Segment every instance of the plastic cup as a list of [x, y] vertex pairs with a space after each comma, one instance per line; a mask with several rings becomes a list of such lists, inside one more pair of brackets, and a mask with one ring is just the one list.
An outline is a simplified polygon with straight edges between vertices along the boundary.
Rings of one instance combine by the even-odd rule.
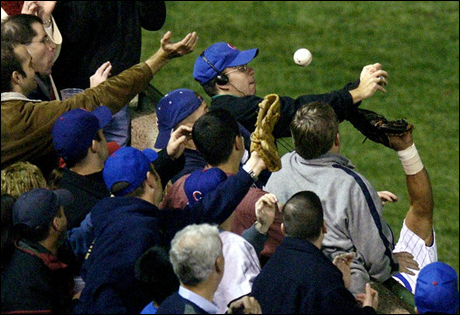
[[84, 91], [83, 89], [77, 88], [65, 88], [67, 89], [63, 89], [60, 91], [62, 100], [65, 100], [71, 97]]

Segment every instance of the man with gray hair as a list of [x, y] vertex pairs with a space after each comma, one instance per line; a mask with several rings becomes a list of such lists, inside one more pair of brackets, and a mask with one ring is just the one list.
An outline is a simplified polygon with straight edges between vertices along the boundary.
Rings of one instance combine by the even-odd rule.
[[[189, 313], [200, 314], [216, 314], [218, 310], [217, 306], [212, 303], [214, 294], [218, 287], [224, 273], [225, 260], [222, 251], [222, 244], [217, 226], [208, 224], [192, 224], [179, 231], [174, 237], [171, 243], [171, 249], [169, 254], [173, 269], [180, 282], [179, 291], [171, 295], [160, 305], [157, 314], [185, 314]], [[229, 304], [229, 315], [242, 308], [246, 313], [257, 314], [261, 314], [260, 306], [254, 298], [245, 296]]]

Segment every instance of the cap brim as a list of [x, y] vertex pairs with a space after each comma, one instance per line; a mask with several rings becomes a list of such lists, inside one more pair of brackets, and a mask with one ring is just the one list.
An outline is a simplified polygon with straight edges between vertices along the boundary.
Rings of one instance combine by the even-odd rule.
[[160, 130], [155, 143], [154, 147], [158, 149], [165, 149], [170, 139], [171, 131], [171, 130], [167, 129], [169, 130]]
[[235, 59], [226, 66], [228, 67], [233, 67], [243, 65], [248, 63], [254, 59], [258, 54], [259, 51], [257, 47], [253, 49], [245, 50], [246, 51], [241, 51]]
[[150, 162], [154, 162], [158, 157], [158, 153], [155, 151], [149, 148], [142, 150], [142, 153], [148, 158]]
[[73, 201], [73, 195], [66, 189], [56, 189], [58, 190], [53, 190], [53, 191], [56, 195], [58, 199], [58, 203], [60, 207], [61, 206], [68, 207]]
[[96, 116], [99, 121], [99, 125], [100, 129], [102, 129], [106, 126], [108, 125], [112, 118], [112, 113], [110, 109], [108, 107], [104, 106], [100, 106], [91, 112], [91, 113]]

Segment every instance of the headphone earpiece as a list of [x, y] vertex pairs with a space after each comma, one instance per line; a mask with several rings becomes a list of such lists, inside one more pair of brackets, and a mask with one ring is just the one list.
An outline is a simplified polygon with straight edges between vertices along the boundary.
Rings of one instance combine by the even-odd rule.
[[203, 51], [200, 55], [200, 56], [217, 74], [217, 76], [215, 78], [217, 84], [220, 85], [226, 85], [229, 81], [228, 76], [220, 71], [213, 65], [209, 62], [209, 61], [205, 56]]
[[229, 81], [228, 76], [222, 73], [221, 73], [216, 76], [216, 83], [219, 85], [226, 85]]

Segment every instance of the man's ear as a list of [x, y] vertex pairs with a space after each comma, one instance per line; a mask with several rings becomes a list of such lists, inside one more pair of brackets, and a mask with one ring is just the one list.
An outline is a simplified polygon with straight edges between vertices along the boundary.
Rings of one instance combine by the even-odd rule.
[[52, 224], [54, 230], [61, 232], [65, 230], [65, 227], [63, 227], [63, 222], [62, 217], [60, 218], [57, 216], [56, 215], [53, 219]]
[[91, 147], [88, 149], [91, 149], [92, 153], [95, 153], [99, 151], [100, 147], [99, 148], [99, 143], [98, 141], [93, 139], [92, 142]]
[[327, 233], [327, 229], [325, 221], [323, 219], [322, 226], [322, 230], [323, 234], [326, 234]]
[[23, 75], [18, 71], [13, 71], [12, 75], [11, 76], [12, 83], [16, 85], [19, 85], [22, 79], [23, 79]]
[[337, 132], [334, 142], [335, 146], [340, 146], [340, 134], [341, 133]]
[[241, 136], [236, 136], [235, 138], [234, 145], [237, 151], [245, 150], [244, 143], [244, 138], [240, 135]]
[[223, 255], [222, 255], [218, 257], [215, 262], [215, 268], [217, 273], [219, 273], [223, 274], [224, 272], [224, 267], [225, 263]]
[[285, 231], [285, 227], [284, 223], [281, 223], [281, 230], [284, 237], [286, 233]]
[[54, 230], [59, 231], [60, 229], [60, 223], [58, 218], [56, 217], [54, 217], [52, 222], [52, 226]]
[[149, 171], [148, 170], [147, 175], [145, 180], [148, 186], [153, 189], [157, 188], [156, 185], [156, 179], [154, 175]]

